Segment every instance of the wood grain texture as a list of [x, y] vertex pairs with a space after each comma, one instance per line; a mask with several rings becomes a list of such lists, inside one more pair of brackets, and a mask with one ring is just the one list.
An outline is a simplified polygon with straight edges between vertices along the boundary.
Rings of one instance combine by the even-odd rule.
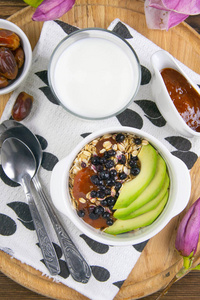
[[[80, 28], [93, 27], [101, 27], [105, 28], [109, 25], [111, 21], [117, 17], [131, 26], [158, 45], [165, 49], [196, 72], [200, 73], [200, 45], [199, 35], [185, 23], [183, 23], [167, 32], [149, 30], [146, 25], [143, 9], [145, 3], [141, 0], [77, 0], [73, 9], [62, 18], [62, 20]], [[148, 296], [164, 287], [182, 266], [182, 261], [180, 257], [174, 249], [174, 244], [177, 226], [183, 214], [178, 217], [173, 219], [165, 228], [162, 232], [150, 240], [133, 270], [125, 282], [123, 286], [115, 298], [116, 300], [127, 299], [137, 299], [142, 297], [147, 300], [153, 300], [158, 293]], [[77, 300], [87, 298], [63, 285], [54, 283], [41, 275], [39, 272], [28, 266], [24, 265], [0, 251], [0, 270], [6, 275], [27, 288], [33, 290], [37, 293], [45, 295], [54, 299]], [[172, 299], [199, 300], [200, 285], [194, 281], [194, 290], [188, 287], [197, 275], [199, 279], [200, 277], [197, 272], [192, 272], [173, 286], [163, 300]], [[31, 42], [32, 47], [34, 47], [39, 37], [40, 31], [43, 23], [31, 22], [31, 16], [34, 10], [28, 7], [16, 14], [11, 16], [10, 20], [20, 26], [28, 36]], [[47, 298], [36, 294], [28, 291], [10, 280], [6, 283], [7, 278], [1, 273], [0, 280], [0, 299], [47, 299]], [[21, 8], [26, 6], [23, 1], [0, 1], [0, 17], [6, 17]], [[192, 183], [192, 190], [190, 204], [196, 200], [200, 195], [199, 174], [200, 160], [198, 160], [191, 173]], [[5, 96], [0, 96], [0, 114], [1, 114], [10, 95]], [[195, 25], [200, 29], [199, 23], [195, 21]], [[200, 254], [199, 249], [196, 257], [199, 258]], [[13, 289], [8, 289], [12, 282]]]

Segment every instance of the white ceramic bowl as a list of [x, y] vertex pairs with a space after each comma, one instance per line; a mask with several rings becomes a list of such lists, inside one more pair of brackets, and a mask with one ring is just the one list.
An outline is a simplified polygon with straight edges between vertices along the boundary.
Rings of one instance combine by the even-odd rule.
[[141, 67], [137, 56], [134, 50], [129, 43], [114, 32], [99, 28], [88, 28], [76, 31], [68, 36], [59, 43], [55, 49], [51, 57], [48, 69], [48, 79], [51, 90], [58, 102], [69, 112], [81, 118], [95, 120], [108, 118], [122, 112], [133, 100], [140, 86], [141, 78]]
[[[186, 206], [189, 200], [191, 188], [191, 184], [189, 172], [185, 164], [179, 159], [175, 157], [167, 150], [165, 146], [154, 137], [140, 130], [127, 127], [113, 127], [92, 133], [76, 146], [74, 150], [66, 157], [57, 163], [53, 170], [50, 185], [52, 200], [56, 208], [63, 214], [69, 217], [70, 220], [85, 234], [91, 238], [104, 244], [124, 246], [125, 245], [133, 245], [148, 240], [162, 230], [171, 219], [182, 211]], [[114, 236], [93, 228], [83, 221], [77, 214], [72, 204], [68, 187], [69, 171], [73, 161], [78, 153], [86, 144], [94, 139], [107, 133], [115, 133], [118, 132], [124, 132], [136, 134], [138, 136], [146, 139], [155, 147], [165, 160], [168, 168], [170, 180], [170, 189], [169, 198], [166, 206], [160, 216], [150, 225], [140, 229], [134, 233], [130, 232], [121, 234]]]
[[29, 72], [32, 60], [32, 49], [29, 41], [27, 37], [23, 31], [16, 25], [8, 20], [0, 19], [0, 28], [2, 29], [6, 29], [10, 30], [14, 32], [20, 37], [21, 43], [23, 49], [25, 54], [25, 59], [23, 67], [22, 65], [22, 70], [19, 76], [16, 77], [7, 87], [3, 88], [0, 89], [0, 95], [8, 94], [9, 93], [16, 89], [24, 80], [28, 74], [28, 72]]
[[151, 61], [154, 71], [152, 78], [151, 85], [153, 97], [155, 98], [158, 107], [160, 111], [163, 116], [168, 122], [171, 127], [176, 129], [178, 132], [187, 137], [191, 137], [195, 136], [200, 137], [200, 132], [197, 132], [188, 126], [180, 115], [175, 106], [168, 92], [165, 84], [160, 73], [162, 69], [166, 68], [170, 68], [174, 69], [183, 75], [196, 91], [200, 94], [200, 90], [196, 84], [194, 84], [184, 71], [180, 67], [172, 56], [167, 52], [163, 50], [156, 51], [151, 57]]

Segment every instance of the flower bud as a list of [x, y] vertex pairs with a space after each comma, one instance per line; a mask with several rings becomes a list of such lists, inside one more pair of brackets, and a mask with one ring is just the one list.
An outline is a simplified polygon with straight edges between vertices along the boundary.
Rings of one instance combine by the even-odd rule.
[[32, 18], [35, 21], [41, 21], [54, 20], [59, 18], [72, 8], [75, 2], [75, 0], [43, 0], [42, 2], [37, 8]]
[[199, 199], [195, 201], [183, 218], [178, 228], [175, 244], [175, 246], [178, 251], [182, 256], [186, 257], [193, 256], [196, 252], [199, 238], [200, 226], [200, 197]]

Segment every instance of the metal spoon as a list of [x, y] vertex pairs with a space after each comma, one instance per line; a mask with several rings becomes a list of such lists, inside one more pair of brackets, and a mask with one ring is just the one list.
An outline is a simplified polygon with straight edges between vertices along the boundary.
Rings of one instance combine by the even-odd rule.
[[30, 210], [38, 238], [40, 246], [44, 259], [45, 264], [51, 274], [52, 275], [56, 275], [60, 272], [60, 268], [58, 259], [54, 248], [48, 236], [45, 228], [36, 206], [30, 190], [30, 184], [31, 180], [35, 173], [36, 169], [36, 162], [34, 157], [30, 150], [26, 146], [23, 142], [18, 139], [12, 137], [5, 140], [2, 145], [1, 153], [2, 167], [6, 175], [13, 181], [19, 183], [23, 187]]
[[36, 160], [37, 166], [37, 172], [33, 178], [33, 182], [36, 189], [46, 209], [54, 228], [57, 235], [67, 264], [71, 275], [77, 282], [87, 283], [91, 275], [91, 270], [89, 266], [76, 247], [68, 234], [59, 220], [51, 204], [45, 194], [40, 183], [38, 176], [38, 171], [41, 164], [42, 158], [42, 151], [41, 146], [38, 140], [34, 134], [26, 127], [22, 124], [12, 120], [8, 120], [3, 122], [0, 126], [0, 130], [3, 132], [3, 128], [8, 130], [1, 134], [0, 140], [0, 144], [6, 137], [14, 135], [18, 137], [30, 148], [34, 155]]

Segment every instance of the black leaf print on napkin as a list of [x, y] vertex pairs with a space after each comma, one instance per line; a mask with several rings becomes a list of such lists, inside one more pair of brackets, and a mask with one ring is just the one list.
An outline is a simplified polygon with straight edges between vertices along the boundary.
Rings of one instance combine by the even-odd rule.
[[123, 281], [118, 281], [113, 283], [113, 285], [114, 285], [120, 289], [123, 284], [125, 280], [121, 280]]
[[191, 169], [198, 158], [197, 154], [193, 152], [189, 151], [188, 152], [178, 151], [175, 151], [171, 152], [172, 154], [180, 159], [185, 163], [189, 170], [190, 169]]
[[39, 135], [36, 135], [37, 138], [41, 146], [42, 150], [46, 149], [48, 145], [48, 144], [47, 140], [43, 137]]
[[166, 122], [166, 121], [163, 117], [158, 109], [157, 105], [153, 101], [149, 100], [135, 100], [137, 101], [133, 101], [144, 111], [145, 115], [145, 117], [149, 119], [154, 125], [158, 127], [162, 127], [165, 126]]
[[53, 95], [49, 86], [46, 86], [38, 88], [44, 93], [44, 94], [50, 102], [54, 104], [59, 105], [59, 103]]
[[6, 176], [6, 175], [3, 170], [2, 165], [0, 165], [0, 177], [4, 183], [11, 187], [16, 187], [20, 186], [19, 184], [14, 182]]
[[148, 68], [144, 67], [146, 66], [141, 65], [141, 76], [142, 74], [141, 81], [141, 85], [145, 85], [149, 83], [151, 79], [151, 73]]
[[80, 135], [84, 138], [88, 136], [88, 135], [92, 133], [90, 132], [88, 133], [84, 133]]
[[50, 171], [52, 171], [54, 167], [58, 161], [58, 159], [54, 154], [47, 152], [43, 152], [43, 155], [41, 164], [44, 169]]
[[31, 230], [35, 230], [35, 229], [32, 218], [28, 204], [23, 202], [19, 202], [15, 201], [17, 202], [12, 202], [7, 204], [17, 215], [18, 216], [18, 220], [28, 229]]
[[183, 137], [177, 136], [172, 136], [164, 138], [173, 146], [177, 149], [180, 150], [184, 151], [188, 151], [190, 150], [192, 146], [191, 142], [187, 139]]
[[169, 136], [171, 137], [166, 137], [165, 140], [167, 140], [171, 145], [175, 147], [178, 151], [172, 151], [171, 153], [175, 156], [182, 160], [186, 165], [189, 168], [187, 169], [191, 169], [198, 158], [197, 154], [191, 151], [188, 150], [190, 150], [192, 146], [191, 142], [187, 139], [183, 137], [177, 136]]
[[69, 34], [78, 30], [78, 28], [68, 24], [62, 21], [58, 20], [54, 20], [54, 22], [55, 22], [62, 28], [65, 33]]
[[47, 70], [43, 70], [43, 71], [36, 72], [35, 74], [47, 85], [49, 85], [48, 80], [47, 73], [48, 75]]
[[1, 214], [0, 212], [0, 235], [7, 236], [13, 235], [15, 233], [17, 226], [14, 220], [12, 219], [8, 216], [4, 214]]
[[128, 109], [127, 109], [121, 113], [120, 114], [116, 116], [118, 120], [122, 126], [128, 126], [133, 127], [139, 129], [141, 129], [143, 126], [143, 120], [140, 115], [136, 112], [132, 110]]
[[91, 269], [92, 273], [96, 280], [101, 281], [99, 282], [103, 282], [107, 281], [110, 277], [110, 274], [108, 270], [102, 267], [98, 266], [91, 266]]
[[80, 235], [80, 236], [87, 244], [93, 251], [99, 254], [104, 254], [108, 252], [109, 248], [109, 246], [95, 241], [87, 236], [83, 234]]
[[116, 33], [125, 39], [129, 39], [133, 37], [132, 36], [127, 28], [123, 23], [119, 22], [115, 25], [115, 26], [112, 31]]
[[141, 243], [134, 245], [133, 246], [138, 252], [142, 252], [148, 242], [148, 241], [148, 240]]

